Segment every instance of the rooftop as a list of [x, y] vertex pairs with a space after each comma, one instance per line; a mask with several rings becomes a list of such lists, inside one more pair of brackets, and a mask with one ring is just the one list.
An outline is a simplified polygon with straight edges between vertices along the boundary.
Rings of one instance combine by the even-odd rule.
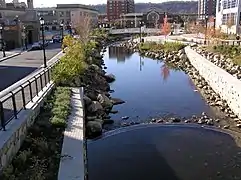
[[90, 6], [85, 5], [81, 4], [57, 4], [57, 5], [56, 9], [60, 9], [71, 8], [80, 8], [89, 10], [98, 12], [98, 10], [97, 10], [94, 8], [93, 8]]

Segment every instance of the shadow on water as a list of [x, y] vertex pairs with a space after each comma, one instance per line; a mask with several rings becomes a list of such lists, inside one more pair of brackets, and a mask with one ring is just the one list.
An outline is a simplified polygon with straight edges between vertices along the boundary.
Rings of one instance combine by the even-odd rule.
[[101, 139], [88, 142], [88, 164], [89, 180], [95, 180], [99, 179], [108, 180], [162, 180], [241, 180], [241, 150], [233, 138], [227, 134], [214, 129], [203, 128], [195, 125], [170, 125], [150, 124], [148, 125], [141, 125], [124, 128], [106, 133]]

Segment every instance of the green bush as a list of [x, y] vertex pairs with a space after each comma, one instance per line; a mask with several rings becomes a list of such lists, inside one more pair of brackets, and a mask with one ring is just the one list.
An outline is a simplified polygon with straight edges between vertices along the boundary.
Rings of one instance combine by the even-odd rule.
[[70, 110], [70, 103], [71, 89], [64, 87], [57, 87], [48, 99], [44, 105], [44, 108], [42, 109], [33, 126], [28, 129], [28, 133], [19, 152], [17, 154], [10, 165], [2, 170], [2, 174], [0, 174], [0, 179], [3, 180], [48, 180], [57, 179], [58, 171], [58, 167], [60, 160], [60, 156], [63, 139], [63, 133]]
[[141, 43], [139, 47], [140, 50], [143, 51], [151, 51], [156, 52], [162, 50], [167, 51], [165, 52], [179, 51], [179, 50], [184, 48], [185, 46], [185, 44], [178, 42], [164, 42], [162, 45], [161, 43], [159, 44], [155, 42], [147, 42], [145, 43]]

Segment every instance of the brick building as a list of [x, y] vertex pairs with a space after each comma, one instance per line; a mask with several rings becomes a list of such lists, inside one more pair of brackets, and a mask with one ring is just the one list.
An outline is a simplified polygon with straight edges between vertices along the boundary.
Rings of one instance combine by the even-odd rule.
[[134, 0], [107, 0], [107, 17], [110, 22], [112, 22], [119, 19], [121, 14], [134, 13], [135, 11], [135, 7]]
[[205, 19], [205, 16], [215, 16], [216, 14], [216, 0], [199, 0], [198, 3], [198, 18], [201, 19]]

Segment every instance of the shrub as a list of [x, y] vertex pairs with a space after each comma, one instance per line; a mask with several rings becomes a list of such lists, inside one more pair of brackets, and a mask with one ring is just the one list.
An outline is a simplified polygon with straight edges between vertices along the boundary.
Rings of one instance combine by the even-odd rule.
[[[66, 125], [66, 120], [68, 116], [70, 109], [70, 98], [71, 92], [69, 88], [59, 87], [54, 90], [54, 94], [51, 94], [46, 103], [44, 108], [42, 109], [33, 126], [29, 129], [25, 140], [20, 150], [15, 157], [12, 162], [9, 166], [3, 169], [2, 174], [0, 174], [0, 179], [7, 180], [38, 180], [57, 179], [60, 157], [61, 150], [63, 138], [63, 132]], [[61, 110], [55, 111], [53, 110], [60, 107]], [[66, 114], [60, 114], [64, 112]], [[62, 105], [60, 100], [62, 100]]]

